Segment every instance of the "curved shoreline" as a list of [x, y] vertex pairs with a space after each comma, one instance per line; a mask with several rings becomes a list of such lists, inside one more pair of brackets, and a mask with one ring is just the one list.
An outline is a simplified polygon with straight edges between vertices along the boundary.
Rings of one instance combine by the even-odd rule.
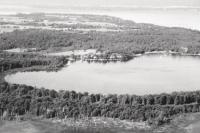
[[[64, 70], [62, 66], [62, 71], [54, 72], [54, 70], [52, 71], [47, 71], [47, 73], [45, 69], [37, 69], [35, 74], [35, 69], [23, 70], [22, 68], [21, 71], [14, 71], [19, 73], [15, 78], [11, 78], [11, 80], [10, 80], [13, 84], [18, 83], [14, 81], [20, 81], [16, 79], [18, 78], [16, 77], [20, 78], [19, 75], [21, 75], [20, 72], [30, 72], [31, 75], [33, 75], [33, 79], [34, 79], [34, 75], [36, 75], [38, 74], [37, 71], [41, 72], [42, 79], [45, 79], [44, 75], [49, 76], [53, 75], [58, 77], [59, 80], [59, 75], [61, 75], [63, 71], [63, 76], [65, 71], [66, 73], [67, 71], [67, 67], [64, 68]], [[65, 85], [67, 86], [66, 84], [62, 84], [61, 82], [61, 86], [57, 86], [54, 84], [51, 86], [44, 86], [46, 85], [37, 80], [38, 79], [37, 76], [36, 76], [34, 81], [32, 81], [30, 75], [29, 76], [27, 75], [30, 80], [27, 85], [33, 86], [42, 87], [42, 86], [48, 89], [54, 89], [58, 91], [59, 90], [64, 90], [66, 89]], [[138, 57], [145, 56], [154, 55], [152, 56], [153, 58], [155, 54], [159, 58], [162, 56], [166, 57], [163, 59], [166, 60], [165, 58], [171, 58], [169, 59], [176, 57], [182, 59], [184, 62], [184, 57], [186, 56], [174, 54], [172, 55], [165, 52], [155, 52], [151, 53], [147, 53], [142, 55]], [[82, 88], [80, 87], [76, 87], [72, 89], [71, 88], [67, 88], [70, 90], [74, 90], [78, 92], [86, 92], [84, 91], [90, 92], [89, 89], [93, 88], [97, 90], [98, 89], [102, 90], [100, 91], [91, 91], [91, 93], [97, 94], [95, 93], [108, 94], [113, 94], [113, 93], [109, 91], [101, 92], [104, 90], [100, 89], [103, 87], [97, 85], [96, 88], [93, 86], [89, 87], [85, 86], [84, 85], [82, 91], [76, 88]], [[162, 92], [158, 90], [160, 92], [153, 91], [146, 94], [146, 93], [144, 94], [140, 93], [141, 91], [135, 93], [132, 91], [125, 91], [125, 93], [120, 93], [120, 91], [116, 91], [116, 94], [137, 94], [143, 96], [141, 95], [155, 94], [168, 93], [172, 93], [176, 90], [170, 89], [174, 87], [172, 86], [168, 89], [172, 91], [166, 91], [167, 86], [162, 88], [164, 89], [166, 90]], [[182, 85], [175, 84], [174, 86], [177, 85], [177, 86], [173, 88], [178, 88], [184, 87], [182, 89], [178, 89], [175, 91], [178, 92], [178, 90], [180, 90], [181, 92], [185, 90], [185, 92], [193, 90], [193, 91], [197, 91], [198, 85], [188, 86], [190, 87], [185, 87]], [[150, 86], [145, 88], [142, 86], [144, 89], [148, 91], [146, 88], [151, 88], [159, 89], [159, 87], [160, 86]], [[4, 80], [5, 81], [9, 82], [9, 80], [5, 80], [5, 76], [6, 77], [12, 76], [13, 73], [9, 73], [8, 75], [5, 75]], [[77, 66], [77, 65], [81, 65], [82, 63], [83, 62], [79, 62], [75, 63], [75, 70]], [[92, 66], [94, 65], [94, 68], [98, 67], [98, 62], [96, 65], [95, 61]], [[84, 62], [83, 64], [84, 69], [86, 64], [87, 66], [87, 62]], [[113, 89], [122, 88], [123, 86], [122, 86], [121, 86], [113, 88]], [[186, 61], [191, 58], [192, 60], [193, 56], [190, 57], [186, 58]], [[196, 59], [194, 58], [195, 61], [199, 61], [198, 60], [199, 55]], [[117, 69], [114, 72], [118, 71], [118, 67], [112, 69]], [[24, 84], [28, 82], [22, 82], [19, 84]], [[66, 79], [71, 78], [68, 76], [66, 76]], [[125, 85], [124, 86], [129, 88], [129, 90], [131, 86], [130, 87]], [[38, 81], [38, 84], [36, 84], [35, 81]], [[147, 62], [151, 61], [152, 60], [147, 60]], [[134, 89], [134, 87], [131, 88], [133, 91]], [[35, 83], [34, 84], [29, 83], [31, 82]], [[126, 64], [122, 63], [123, 66]], [[120, 63], [116, 66], [120, 65], [121, 67]], [[109, 86], [107, 86], [108, 90], [109, 88]], [[88, 89], [83, 89], [85, 88], [90, 88]], [[190, 88], [191, 90], [190, 90], [186, 88]], [[108, 67], [110, 68], [109, 65], [108, 63]], [[85, 70], [83, 69], [82, 69], [83, 72]], [[49, 81], [48, 79], [45, 81]], [[103, 84], [104, 82], [100, 83]], [[151, 57], [151, 56], [149, 57], [150, 59]], [[116, 63], [112, 64], [115, 65], [115, 64]], [[189, 56], [191, 55], [186, 55]], [[91, 67], [90, 69], [92, 70]], [[23, 73], [22, 76], [23, 78]], [[24, 80], [19, 80], [22, 81]], [[154, 79], [153, 82], [155, 81]], [[140, 59], [136, 59], [138, 60]], [[175, 61], [177, 61], [176, 59]], [[135, 61], [137, 62], [139, 61]], [[108, 70], [110, 70], [109, 68]], [[71, 74], [70, 72], [69, 74]], [[78, 79], [77, 81], [79, 81]], [[167, 81], [166, 83], [168, 83]], [[106, 88], [106, 86], [104, 87]], [[160, 87], [161, 89], [162, 87]], [[192, 87], [193, 89], [191, 89]], [[124, 90], [126, 90], [125, 88]], [[137, 89], [135, 90], [137, 91]], [[168, 56], [165, 56], [166, 55]], [[51, 73], [48, 73], [49, 72]]]

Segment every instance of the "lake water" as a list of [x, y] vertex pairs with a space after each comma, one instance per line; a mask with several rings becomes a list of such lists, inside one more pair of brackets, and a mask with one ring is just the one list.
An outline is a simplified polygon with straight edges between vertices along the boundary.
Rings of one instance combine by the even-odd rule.
[[15, 74], [6, 76], [5, 78], [9, 83], [25, 84], [38, 87], [43, 87], [51, 89], [60, 90], [62, 89], [73, 90], [80, 92], [100, 93], [107, 94], [111, 93], [118, 94], [135, 94], [140, 95], [160, 93], [168, 93], [176, 91], [191, 91], [195, 90], [200, 89], [199, 76], [200, 78], [200, 57], [191, 57], [187, 56], [183, 57], [178, 56], [156, 55], [143, 55], [145, 56], [138, 57], [128, 62], [124, 63], [120, 62], [103, 64], [97, 63], [77, 62], [65, 67], [61, 70], [57, 72], [19, 72]]

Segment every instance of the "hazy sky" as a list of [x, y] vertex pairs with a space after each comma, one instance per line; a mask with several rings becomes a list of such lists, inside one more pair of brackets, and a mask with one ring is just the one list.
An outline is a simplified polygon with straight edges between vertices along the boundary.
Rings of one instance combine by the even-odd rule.
[[39, 5], [43, 6], [54, 5], [73, 6], [150, 6], [157, 7], [176, 6], [187, 6], [200, 7], [200, 0], [0, 0], [0, 4], [3, 5], [29, 5], [34, 6]]

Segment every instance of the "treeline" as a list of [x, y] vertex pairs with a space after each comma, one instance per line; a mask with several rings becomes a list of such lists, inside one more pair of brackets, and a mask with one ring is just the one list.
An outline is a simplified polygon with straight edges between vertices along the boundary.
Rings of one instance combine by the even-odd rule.
[[[40, 13], [23, 14], [20, 14], [22, 13], [14, 15], [14, 16], [26, 19], [31, 19], [36, 21], [34, 22], [44, 22], [42, 21], [47, 20], [51, 22], [64, 21], [71, 21], [71, 18], [75, 18], [79, 19], [76, 21], [84, 22], [82, 21], [93, 22], [109, 23], [114, 24], [120, 26], [133, 26], [135, 23], [133, 21], [120, 19], [121, 18], [114, 17], [103, 15], [97, 15], [81, 14], [56, 14], [50, 13], [52, 14]], [[61, 17], [61, 16], [65, 16], [66, 17]]]
[[50, 69], [55, 69], [63, 67], [67, 62], [68, 60], [66, 58], [62, 57], [49, 57], [40, 55], [32, 54], [24, 54], [6, 53], [0, 53], [0, 73], [9, 70], [19, 68], [31, 67], [36, 66], [46, 66]]
[[66, 47], [70, 49], [99, 49], [99, 50], [115, 52], [120, 53], [134, 53], [134, 54], [147, 52], [152, 51], [159, 51], [164, 50], [168, 51], [169, 50], [177, 52], [183, 52], [193, 54], [198, 54], [200, 49], [200, 32], [178, 28], [165, 28], [154, 26], [149, 27], [145, 26], [139, 29], [135, 30], [129, 30], [118, 32], [97, 32], [93, 31], [85, 33], [73, 32], [69, 33], [60, 31], [44, 30], [35, 30], [31, 29], [22, 31], [15, 31], [10, 33], [6, 33], [0, 34], [0, 50], [15, 48], [32, 48], [47, 49], [51, 48], [52, 49], [60, 47]]
[[30, 86], [11, 84], [5, 82], [0, 84], [0, 115], [4, 117], [4, 119], [9, 118], [13, 118], [17, 115], [31, 114], [34, 116], [42, 116], [46, 118], [54, 118], [54, 117], [62, 119], [69, 118], [75, 118], [75, 119], [87, 117], [107, 117], [123, 119], [127, 119], [135, 121], [147, 121], [151, 124], [155, 124], [159, 125], [170, 121], [171, 117], [177, 114], [183, 113], [198, 112], [200, 111], [200, 91], [190, 92], [184, 92], [168, 94], [152, 95], [141, 96], [131, 95], [107, 95], [82, 93], [78, 93], [74, 91], [59, 91], [44, 89], [45, 88], [39, 89]]

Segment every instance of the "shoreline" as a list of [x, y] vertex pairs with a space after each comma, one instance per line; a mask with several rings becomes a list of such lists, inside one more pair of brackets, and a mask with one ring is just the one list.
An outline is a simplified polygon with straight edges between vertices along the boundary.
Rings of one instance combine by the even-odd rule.
[[[150, 24], [154, 25], [159, 26], [170, 28], [182, 28], [190, 30], [192, 30], [200, 32], [200, 28], [197, 24], [196, 28], [193, 26], [183, 25], [173, 24], [169, 25], [169, 24], [156, 23], [156, 21], [146, 21], [135, 18], [131, 16], [126, 16], [126, 11], [121, 11], [121, 15], [119, 15], [120, 13], [120, 11], [115, 11], [111, 12], [98, 10], [95, 12], [88, 11], [86, 10], [82, 10], [80, 11], [76, 9], [74, 11], [70, 10], [64, 11], [43, 11], [40, 13], [51, 14], [57, 14], [66, 15], [70, 14], [83, 15], [96, 15], [113, 17], [134, 22], [136, 22], [138, 24]], [[0, 11], [0, 15], [16, 15], [20, 13], [25, 14], [30, 14], [39, 13], [36, 11], [27, 11], [13, 12], [9, 12], [9, 13], [4, 11]], [[129, 15], [130, 15], [130, 12], [127, 11]], [[179, 8], [181, 10], [185, 8]], [[164, 8], [165, 10], [169, 8]], [[189, 8], [191, 10], [195, 10], [190, 8]], [[149, 9], [152, 10], [152, 8]], [[154, 8], [157, 9], [159, 8]], [[197, 10], [199, 9], [198, 7]], [[161, 11], [163, 11], [162, 9]], [[125, 15], [122, 15], [123, 14]]]
[[[68, 65], [72, 65], [69, 63], [64, 66], [58, 68], [54, 68], [50, 69], [49, 68], [44, 66], [42, 68], [41, 66], [24, 68], [19, 68], [11, 70], [8, 71], [3, 73], [1, 77], [1, 82], [6, 82], [10, 84], [23, 85], [27, 85], [25, 84], [18, 84], [9, 82], [4, 78], [7, 76], [9, 76], [17, 73], [24, 72], [41, 72], [39, 71], [44, 72], [57, 72], [64, 68], [70, 66]], [[183, 59], [186, 55], [186, 57], [191, 56], [192, 59], [194, 55], [196, 57], [200, 57], [199, 55], [183, 54], [178, 53], [178, 54], [173, 52], [169, 53], [171, 52], [161, 51], [155, 51], [153, 52], [147, 52], [143, 54], [136, 56], [135, 58], [138, 58], [144, 56], [155, 55], [168, 56], [183, 57]], [[167, 92], [155, 93], [151, 93], [151, 95], [159, 95], [163, 93], [169, 94], [183, 92], [190, 92], [190, 90], [186, 91], [179, 91], [175, 90], [177, 91]], [[101, 93], [100, 94], [104, 95], [108, 95], [113, 93]], [[148, 95], [148, 94], [138, 94], [136, 95], [141, 96]], [[56, 90], [56, 88], [45, 88], [51, 90]], [[195, 89], [191, 91], [197, 91], [200, 89], [193, 88]], [[97, 94], [99, 93], [90, 93], [93, 94]], [[76, 89], [71, 89], [73, 90], [69, 90], [72, 91]], [[92, 62], [95, 63], [99, 63], [97, 62]], [[62, 90], [66, 90], [64, 89], [59, 89]], [[32, 85], [28, 85], [26, 86], [30, 86]], [[31, 87], [35, 87], [37, 86], [33, 86]], [[78, 91], [76, 92], [80, 92], [82, 91]], [[42, 87], [37, 87], [40, 88]], [[123, 93], [126, 94], [128, 93]], [[132, 59], [134, 60], [134, 58]], [[120, 62], [119, 60], [118, 62]], [[134, 92], [133, 94], [135, 94]]]
[[[50, 68], [47, 66], [36, 66], [21, 68], [17, 68], [5, 71], [6, 72], [1, 73], [0, 80], [0, 82], [7, 82], [6, 80], [5, 77], [8, 76], [18, 73], [23, 72], [41, 72], [39, 71], [44, 72], [57, 72], [64, 68], [69, 66], [70, 64], [71, 66], [71, 63], [79, 61], [82, 61], [80, 60], [76, 60], [78, 61], [73, 61], [73, 62], [69, 61], [68, 62], [68, 63], [62, 66], [51, 68]], [[168, 56], [187, 57], [200, 57], [200, 54], [189, 54], [177, 52], [165, 51], [153, 51], [151, 52], [146, 52], [142, 54], [134, 54], [136, 55], [132, 56], [132, 59], [131, 59], [127, 61], [125, 61], [125, 63], [130, 61], [130, 60], [134, 60], [134, 58], [138, 58], [144, 56], [155, 55]], [[102, 62], [96, 61], [92, 61], [92, 63], [104, 63]], [[107, 63], [114, 62], [112, 61], [108, 61], [107, 59]], [[119, 62], [123, 62], [121, 61], [116, 61], [116, 63]], [[16, 84], [14, 83], [9, 83], [8, 81], [9, 84]], [[88, 61], [84, 61], [82, 60], [83, 62], [87, 62]], [[59, 55], [58, 57], [60, 57]]]

